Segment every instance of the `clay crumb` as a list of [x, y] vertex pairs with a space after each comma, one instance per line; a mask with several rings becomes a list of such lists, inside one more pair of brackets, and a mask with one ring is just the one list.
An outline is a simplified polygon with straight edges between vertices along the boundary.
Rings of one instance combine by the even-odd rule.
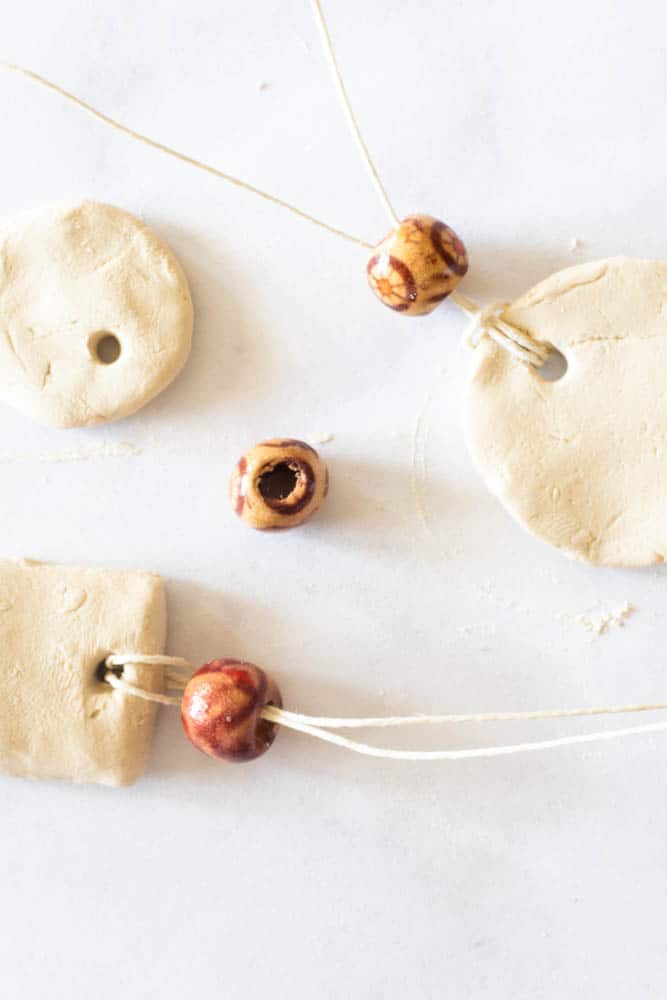
[[599, 636], [604, 634], [610, 629], [616, 627], [623, 628], [628, 618], [638, 609], [631, 603], [627, 600], [619, 609], [602, 612], [597, 615], [586, 613], [575, 616], [575, 620], [581, 624], [587, 630]]
[[57, 452], [29, 453], [0, 453], [0, 463], [12, 464], [22, 462], [38, 461], [44, 463], [64, 463], [109, 458], [135, 457], [141, 454], [143, 449], [131, 443], [120, 441], [85, 446], [77, 449], [69, 449]]

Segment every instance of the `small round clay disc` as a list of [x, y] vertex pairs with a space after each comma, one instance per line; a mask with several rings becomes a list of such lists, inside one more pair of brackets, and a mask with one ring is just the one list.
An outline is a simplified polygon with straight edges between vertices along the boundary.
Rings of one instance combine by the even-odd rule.
[[0, 235], [0, 398], [41, 423], [59, 427], [85, 426], [119, 419], [139, 409], [167, 386], [180, 371], [189, 354], [194, 313], [186, 279], [172, 252], [149, 228], [128, 213], [112, 206], [87, 201], [74, 207], [52, 209]]
[[596, 565], [635, 566], [664, 562], [667, 551], [667, 263], [617, 258], [566, 269], [546, 279], [513, 304], [503, 313], [506, 319], [539, 340], [553, 343], [568, 361], [566, 374], [552, 383], [489, 340], [478, 348], [467, 400], [467, 428], [471, 453], [489, 489], [528, 531], [572, 556]]

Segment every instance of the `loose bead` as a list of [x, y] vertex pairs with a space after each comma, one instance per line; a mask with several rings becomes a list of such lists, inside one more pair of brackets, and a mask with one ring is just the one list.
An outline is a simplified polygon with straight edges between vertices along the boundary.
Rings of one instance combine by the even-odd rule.
[[304, 442], [293, 439], [273, 439], [256, 445], [239, 460], [230, 481], [230, 495], [236, 513], [246, 523], [254, 528], [264, 530], [289, 528], [301, 524], [319, 508], [328, 491], [328, 471], [326, 465], [315, 450]]
[[247, 662], [230, 659], [217, 659], [201, 667], [190, 679], [183, 694], [181, 716], [185, 733], [196, 748], [209, 756], [236, 762], [249, 761], [265, 753], [271, 746], [275, 737], [277, 726], [261, 717], [261, 711], [267, 705], [282, 707], [280, 692], [274, 682], [259, 668]]
[[465, 246], [454, 231], [444, 223], [430, 216], [415, 215], [407, 218], [379, 244], [367, 265], [367, 274], [370, 287], [383, 303], [394, 310], [410, 315], [421, 315], [429, 313], [455, 289], [468, 270], [468, 259]]

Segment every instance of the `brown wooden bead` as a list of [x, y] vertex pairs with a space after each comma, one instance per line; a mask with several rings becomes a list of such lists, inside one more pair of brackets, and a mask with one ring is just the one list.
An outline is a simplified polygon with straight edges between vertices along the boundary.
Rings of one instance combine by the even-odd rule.
[[265, 753], [271, 746], [276, 735], [277, 725], [261, 718], [261, 711], [267, 705], [282, 707], [280, 692], [274, 682], [259, 668], [247, 662], [230, 659], [217, 659], [201, 667], [190, 679], [183, 694], [181, 716], [185, 733], [196, 748], [209, 756], [236, 762], [249, 761]]
[[319, 508], [328, 491], [328, 471], [325, 463], [311, 446], [296, 439], [274, 439], [257, 444], [239, 460], [230, 481], [230, 496], [237, 515], [253, 528], [264, 530], [289, 528], [301, 524]]
[[421, 315], [429, 313], [455, 289], [468, 270], [468, 259], [465, 246], [453, 230], [441, 221], [427, 215], [414, 215], [407, 218], [379, 244], [367, 265], [367, 274], [370, 287], [385, 305], [407, 315]]

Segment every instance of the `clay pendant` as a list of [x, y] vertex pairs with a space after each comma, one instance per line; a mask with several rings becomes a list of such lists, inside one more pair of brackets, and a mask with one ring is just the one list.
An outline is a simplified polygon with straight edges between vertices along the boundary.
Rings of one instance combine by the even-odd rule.
[[167, 386], [181, 370], [189, 354], [194, 316], [187, 282], [178, 262], [159, 237], [137, 219], [114, 206], [86, 202], [72, 207], [52, 209], [0, 234], [0, 398], [40, 423], [63, 428], [85, 426], [119, 419], [138, 410]]
[[[159, 577], [148, 573], [80, 569], [25, 561], [0, 563], [0, 773], [43, 779], [56, 778], [113, 785], [129, 785], [141, 775], [148, 754], [156, 705], [123, 694], [101, 681], [100, 666], [110, 653], [123, 653], [137, 648], [149, 655], [163, 653], [166, 628], [166, 610], [163, 583]], [[162, 690], [162, 670], [140, 666], [123, 668], [127, 680], [151, 691]]]

